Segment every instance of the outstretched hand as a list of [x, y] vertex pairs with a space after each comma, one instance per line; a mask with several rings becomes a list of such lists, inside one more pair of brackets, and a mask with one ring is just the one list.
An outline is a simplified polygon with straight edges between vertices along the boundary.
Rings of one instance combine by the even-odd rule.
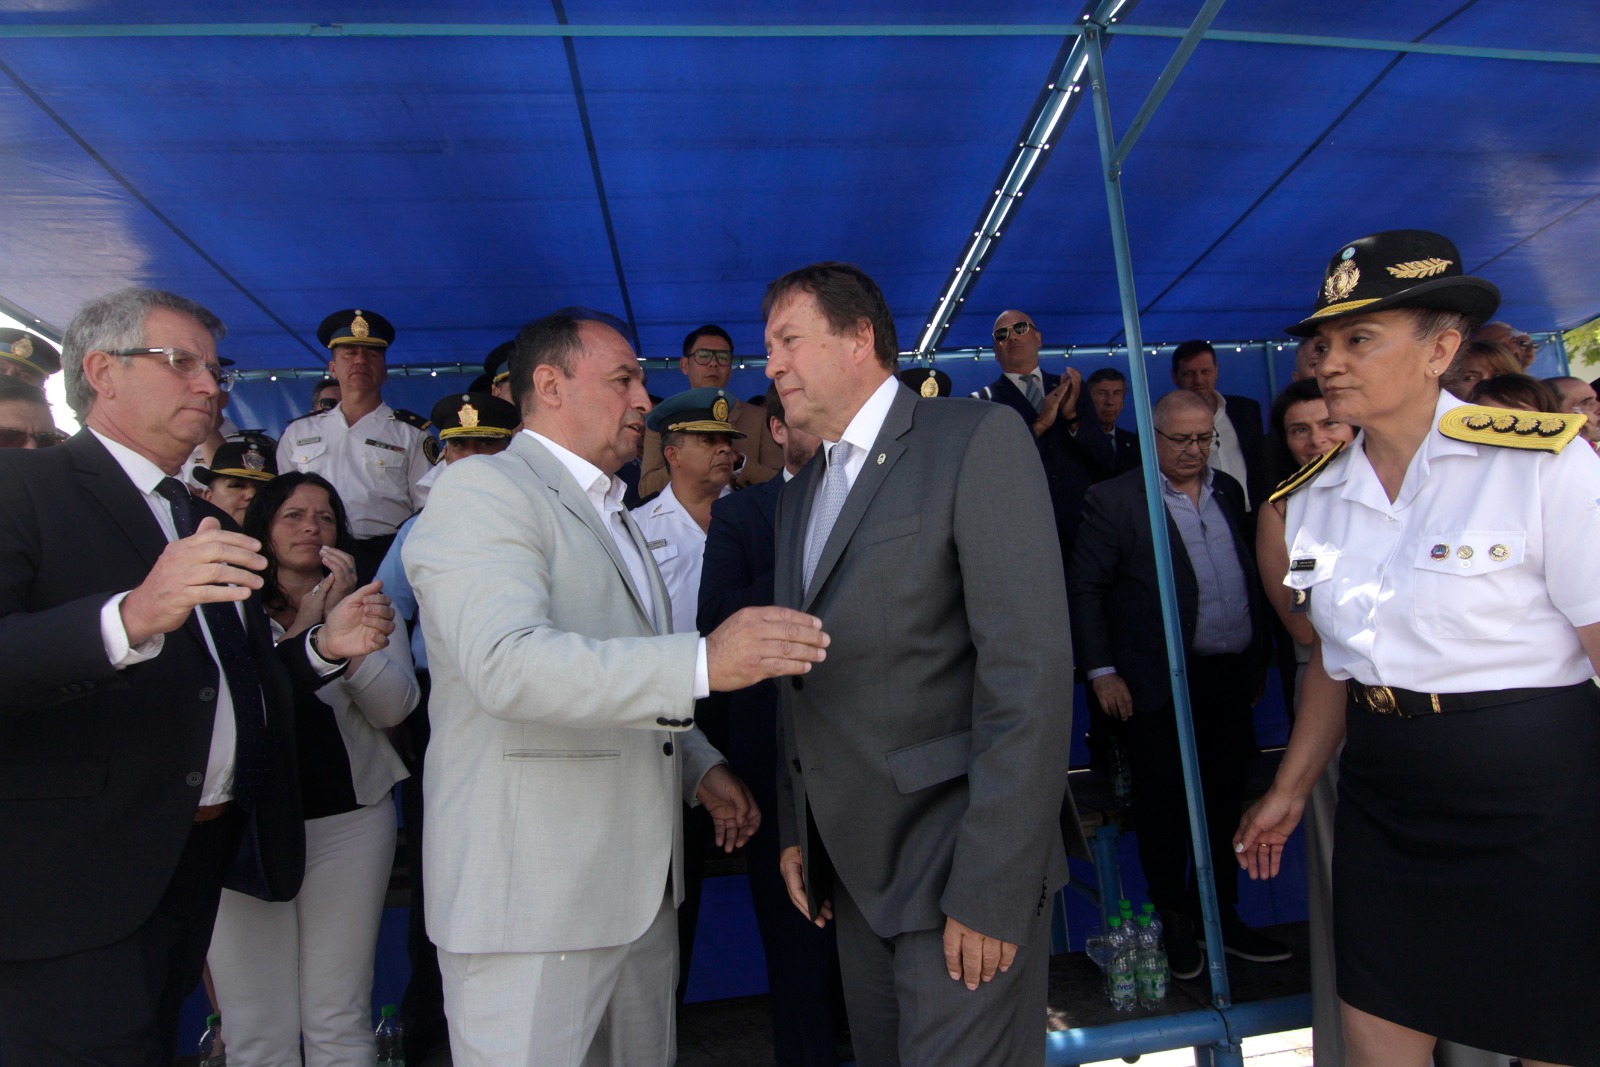
[[255, 572], [263, 570], [268, 562], [259, 552], [260, 542], [243, 534], [222, 530], [215, 516], [202, 517], [194, 534], [168, 543], [147, 577], [122, 600], [119, 609], [130, 645], [135, 647], [160, 634], [170, 633], [183, 625], [195, 608], [206, 603], [243, 601], [263, 585], [263, 578]]
[[394, 611], [389, 597], [381, 592], [382, 581], [375, 581], [348, 594], [326, 614], [318, 642], [320, 654], [329, 659], [353, 659], [386, 647], [394, 627]]
[[706, 638], [707, 666], [711, 691], [733, 692], [769, 678], [807, 673], [814, 663], [823, 661], [830, 638], [821, 628], [821, 620], [792, 609], [771, 606], [744, 608], [729, 617]]

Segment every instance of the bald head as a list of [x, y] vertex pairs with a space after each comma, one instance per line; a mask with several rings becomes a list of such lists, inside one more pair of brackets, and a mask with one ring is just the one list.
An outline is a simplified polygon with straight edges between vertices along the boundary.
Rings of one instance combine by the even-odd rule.
[[1030, 316], [1016, 309], [1008, 309], [1000, 314], [995, 321], [993, 333], [996, 358], [1003, 371], [1010, 374], [1027, 374], [1038, 368], [1038, 354], [1042, 343], [1039, 331]]
[[1154, 406], [1152, 420], [1156, 428], [1165, 431], [1173, 421], [1186, 418], [1192, 415], [1202, 415], [1208, 420], [1214, 419], [1214, 412], [1210, 405], [1196, 393], [1180, 389], [1163, 395]]

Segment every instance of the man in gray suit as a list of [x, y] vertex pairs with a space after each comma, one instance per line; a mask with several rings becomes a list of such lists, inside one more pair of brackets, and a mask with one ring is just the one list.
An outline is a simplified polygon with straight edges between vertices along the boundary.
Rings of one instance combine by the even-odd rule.
[[828, 262], [797, 270], [770, 285], [764, 303], [768, 368], [791, 424], [824, 439], [818, 456], [785, 487], [777, 509], [776, 601], [820, 616], [832, 639], [826, 663], [780, 687], [784, 763], [778, 794], [782, 866], [794, 903], [816, 921], [838, 919], [839, 950], [855, 1050], [860, 1064], [1037, 1064], [1043, 1062], [1050, 895], [1068, 876], [1058, 821], [1068, 766], [1072, 679], [1066, 600], [1048, 491], [1027, 430], [1005, 407], [975, 401], [920, 398], [897, 382], [894, 322], [877, 284], [853, 266]]
[[424, 851], [427, 927], [439, 950], [453, 1061], [465, 1065], [668, 1065], [675, 1057], [676, 905], [682, 898], [682, 801], [703, 803], [712, 814], [719, 844], [730, 850], [748, 838], [760, 820], [748, 793], [693, 725], [694, 699], [782, 675], [801, 675], [822, 659], [826, 638], [817, 619], [779, 608], [751, 608], [736, 614], [708, 636], [671, 633], [669, 596], [644, 540], [622, 505], [617, 469], [637, 452], [650, 406], [637, 357], [610, 318], [569, 308], [526, 326], [516, 340], [510, 380], [524, 423], [507, 451], [454, 463], [440, 478], [402, 553], [423, 622], [432, 675]]

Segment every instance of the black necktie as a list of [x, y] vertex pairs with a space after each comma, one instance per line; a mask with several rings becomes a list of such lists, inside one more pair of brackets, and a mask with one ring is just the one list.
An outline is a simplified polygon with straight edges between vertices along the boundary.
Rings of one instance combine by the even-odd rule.
[[[265, 724], [261, 688], [256, 664], [245, 629], [234, 601], [203, 603], [201, 609], [231, 694], [236, 726], [236, 745], [233, 798], [247, 804], [258, 798], [266, 766]], [[169, 502], [179, 538], [193, 536], [197, 525], [192, 498], [186, 488], [175, 479], [167, 477], [158, 484], [155, 491]]]

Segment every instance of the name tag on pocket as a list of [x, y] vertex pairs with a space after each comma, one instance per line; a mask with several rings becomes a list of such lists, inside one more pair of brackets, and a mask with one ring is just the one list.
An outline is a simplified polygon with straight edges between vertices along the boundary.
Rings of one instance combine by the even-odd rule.
[[405, 450], [403, 446], [396, 445], [391, 443], [379, 441], [372, 439], [365, 440], [366, 445], [384, 449], [398, 453], [403, 453]]

